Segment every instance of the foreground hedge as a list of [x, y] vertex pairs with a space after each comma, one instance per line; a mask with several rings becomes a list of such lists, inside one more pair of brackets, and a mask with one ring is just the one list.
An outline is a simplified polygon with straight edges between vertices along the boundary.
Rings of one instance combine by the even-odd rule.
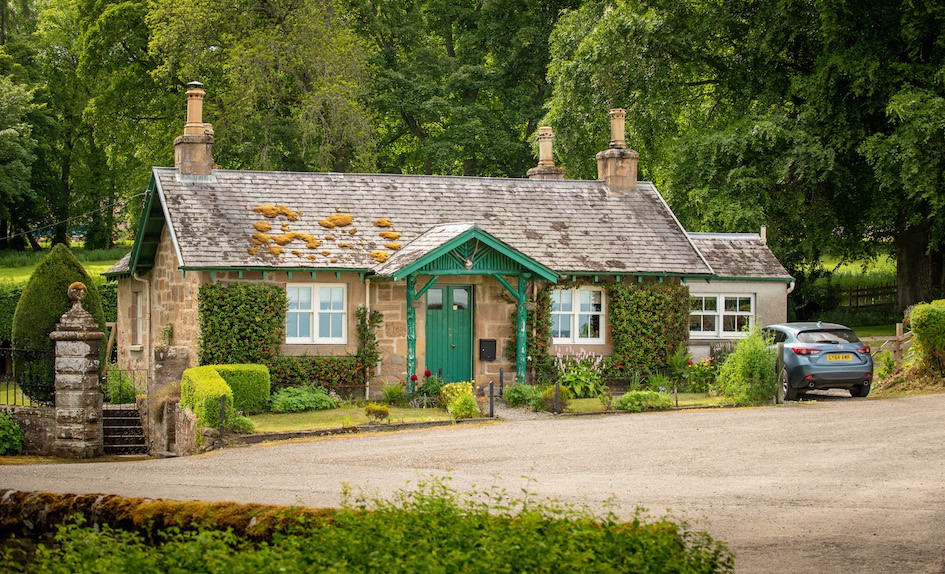
[[216, 428], [220, 425], [221, 405], [221, 396], [226, 396], [225, 422], [231, 421], [235, 414], [233, 391], [213, 366], [204, 366], [187, 369], [182, 373], [181, 388], [181, 406], [189, 409], [197, 416], [197, 428], [208, 427]]
[[269, 370], [265, 365], [249, 364], [235, 364], [231, 365], [213, 365], [212, 367], [225, 381], [232, 391], [235, 410], [250, 412], [259, 412], [267, 410], [270, 398], [271, 380]]
[[[361, 492], [341, 509], [328, 510], [220, 503], [153, 501], [112, 497], [4, 493], [0, 503], [5, 535], [20, 534], [44, 521], [47, 531], [54, 522], [79, 512], [83, 519], [59, 529], [52, 547], [40, 545], [27, 567], [30, 572], [83, 571], [116, 572], [323, 572], [661, 572], [704, 573], [733, 571], [733, 560], [725, 545], [702, 533], [695, 533], [667, 518], [649, 521], [639, 515], [631, 522], [620, 522], [612, 515], [597, 517], [585, 511], [556, 507], [536, 501], [511, 500], [495, 491], [477, 501], [461, 498], [441, 482], [396, 494], [392, 501], [373, 501], [363, 505]], [[2, 564], [7, 570], [22, 570], [8, 552]]]

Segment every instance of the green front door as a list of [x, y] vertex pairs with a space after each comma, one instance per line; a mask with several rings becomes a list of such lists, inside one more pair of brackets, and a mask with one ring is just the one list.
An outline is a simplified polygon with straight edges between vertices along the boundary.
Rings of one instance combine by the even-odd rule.
[[430, 288], [426, 294], [426, 365], [434, 374], [441, 370], [443, 378], [448, 382], [468, 381], [472, 379], [473, 299], [473, 291], [471, 286], [442, 286]]

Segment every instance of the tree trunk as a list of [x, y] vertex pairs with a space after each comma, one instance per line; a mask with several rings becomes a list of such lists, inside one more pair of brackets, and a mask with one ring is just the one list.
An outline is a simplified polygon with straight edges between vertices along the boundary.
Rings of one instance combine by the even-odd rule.
[[896, 242], [897, 252], [897, 280], [898, 306], [900, 311], [911, 305], [921, 302], [928, 302], [942, 297], [945, 290], [945, 256], [941, 249], [929, 249], [929, 224], [924, 222], [918, 225], [907, 227], [900, 232]]

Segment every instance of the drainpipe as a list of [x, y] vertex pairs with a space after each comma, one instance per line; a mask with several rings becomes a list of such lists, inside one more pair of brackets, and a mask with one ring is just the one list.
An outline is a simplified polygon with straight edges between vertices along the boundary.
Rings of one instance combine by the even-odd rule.
[[796, 282], [795, 281], [791, 281], [788, 286], [786, 294], [789, 295], [793, 292], [796, 286]]
[[[370, 279], [365, 277], [365, 300], [364, 302], [368, 321], [370, 322], [371, 311], [370, 298]], [[368, 377], [365, 383], [365, 400], [369, 400], [370, 396], [370, 377]], [[370, 371], [371, 375], [376, 374], [377, 364], [371, 366]]]

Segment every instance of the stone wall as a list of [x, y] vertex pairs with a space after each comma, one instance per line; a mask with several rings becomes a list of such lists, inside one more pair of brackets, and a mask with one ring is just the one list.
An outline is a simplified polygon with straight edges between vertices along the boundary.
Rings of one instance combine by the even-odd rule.
[[8, 407], [1, 410], [8, 413], [20, 426], [24, 434], [24, 453], [38, 455], [53, 455], [52, 448], [55, 437], [55, 409], [51, 407]]

